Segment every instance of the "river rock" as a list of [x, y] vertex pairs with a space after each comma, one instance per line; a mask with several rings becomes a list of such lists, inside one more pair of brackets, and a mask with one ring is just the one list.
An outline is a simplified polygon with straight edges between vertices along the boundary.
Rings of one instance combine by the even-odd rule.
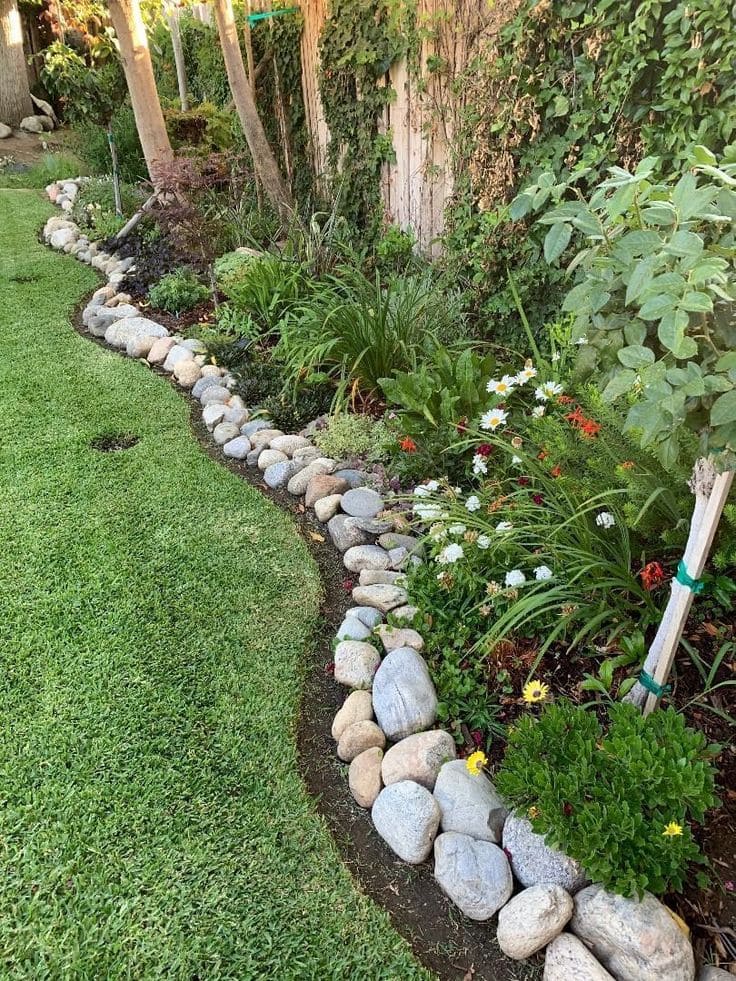
[[359, 572], [364, 569], [381, 570], [387, 569], [389, 565], [389, 557], [385, 550], [376, 545], [358, 545], [347, 549], [343, 557], [343, 562], [348, 571]]
[[[224, 386], [220, 384], [207, 386], [200, 394], [199, 399], [202, 405], [205, 406], [217, 403], [226, 405], [230, 401], [231, 395], [230, 391]], [[180, 350], [185, 351], [187, 356], [191, 359], [191, 352], [184, 348]]]
[[420, 864], [429, 856], [439, 823], [439, 809], [432, 795], [427, 789], [412, 781], [401, 781], [383, 789], [376, 800], [371, 812], [373, 822], [379, 834], [389, 846], [402, 860], [411, 864]]
[[561, 886], [553, 884], [538, 884], [519, 893], [500, 910], [497, 931], [497, 941], [502, 951], [512, 959], [523, 960], [540, 950], [561, 933], [573, 914], [573, 899]]
[[354, 758], [350, 765], [348, 776], [349, 789], [358, 806], [371, 809], [382, 789], [381, 770], [383, 755], [383, 750], [378, 747], [372, 747]]
[[334, 740], [338, 741], [346, 728], [358, 722], [373, 720], [372, 698], [370, 691], [362, 690], [355, 690], [349, 694], [335, 716], [332, 724], [331, 733]]
[[42, 134], [45, 130], [45, 125], [43, 121], [43, 117], [35, 115], [31, 115], [21, 119], [20, 125], [20, 129], [24, 131], [37, 134]]
[[265, 449], [260, 452], [258, 458], [257, 465], [260, 470], [264, 471], [270, 466], [274, 464], [287, 461], [289, 457], [284, 453], [275, 449]]
[[514, 875], [525, 888], [542, 883], [556, 883], [572, 895], [585, 885], [588, 880], [584, 871], [575, 860], [547, 846], [544, 836], [535, 833], [529, 820], [525, 818], [510, 814], [506, 820], [503, 831], [503, 846], [509, 855]]
[[695, 974], [693, 950], [689, 941], [664, 906], [651, 893], [645, 893], [642, 899], [628, 898], [608, 892], [600, 885], [592, 885], [581, 890], [575, 897], [571, 930], [589, 947], [596, 958], [620, 981], [693, 981]]
[[[188, 362], [193, 361], [193, 356], [191, 351], [179, 343], [171, 348], [163, 364], [163, 370], [172, 374], [179, 363], [184, 361]], [[225, 401], [225, 399], [213, 399], [210, 401]], [[202, 399], [202, 405], [210, 404]]]
[[436, 720], [437, 706], [437, 696], [425, 660], [412, 648], [400, 648], [387, 655], [376, 672], [373, 691], [374, 711], [377, 721], [390, 740], [396, 741], [431, 727]]
[[180, 386], [186, 389], [191, 389], [199, 379], [201, 374], [200, 366], [193, 361], [183, 360], [176, 365], [174, 371], [174, 375]]
[[[339, 511], [341, 499], [341, 494], [337, 493], [315, 500], [313, 505], [316, 517], [320, 522], [325, 523], [329, 522]], [[309, 488], [314, 481], [323, 475], [318, 475], [318, 477], [312, 479], [306, 493], [309, 494]]]
[[12, 136], [12, 128], [4, 123], [0, 123], [0, 139], [6, 139]]
[[314, 476], [330, 473], [334, 466], [334, 460], [321, 457], [308, 464], [291, 478], [287, 485], [287, 491], [294, 496], [304, 495], [308, 485]]
[[508, 861], [502, 849], [492, 843], [476, 840], [469, 836], [456, 832], [444, 832], [437, 837], [434, 844], [434, 875], [441, 888], [466, 916], [476, 921], [487, 921], [508, 901], [513, 891], [513, 878]]
[[230, 458], [238, 460], [243, 460], [250, 451], [251, 447], [248, 438], [242, 435], [238, 435], [223, 445], [223, 451], [224, 455]]
[[314, 507], [319, 500], [336, 495], [341, 495], [347, 488], [346, 482], [330, 474], [316, 474], [310, 481], [306, 489], [304, 504], [308, 507]]
[[465, 760], [452, 760], [442, 765], [433, 790], [441, 811], [441, 824], [443, 831], [456, 831], [468, 834], [474, 838], [500, 844], [504, 822], [508, 812], [503, 801], [492, 783], [484, 773], [474, 775], [468, 771]]
[[340, 759], [346, 762], [351, 762], [356, 757], [368, 749], [376, 747], [381, 749], [385, 747], [386, 741], [384, 733], [374, 721], [364, 720], [349, 725], [342, 733], [338, 742], [337, 752]]
[[338, 640], [365, 640], [371, 637], [373, 631], [359, 620], [353, 616], [346, 615], [340, 627], [337, 631], [336, 636]]
[[155, 337], [166, 337], [166, 329], [160, 324], [142, 317], [126, 317], [111, 323], [105, 333], [105, 339], [107, 343], [119, 349], [126, 348], [132, 338], [148, 336]]
[[[269, 447], [270, 442], [278, 435], [283, 435], [281, 430], [272, 428], [267, 428], [258, 430], [249, 436], [254, 449], [264, 450]], [[285, 453], [281, 459], [286, 459]]]
[[420, 540], [414, 536], [392, 532], [382, 534], [379, 538], [378, 543], [388, 551], [397, 548], [404, 548], [411, 554], [421, 554], [424, 549]]
[[273, 430], [273, 424], [268, 420], [260, 418], [249, 421], [241, 429], [242, 434], [248, 436], [250, 440], [256, 432], [262, 431], [268, 429]]
[[406, 581], [406, 577], [397, 571], [361, 570], [359, 577], [359, 582], [361, 586], [379, 585], [404, 585]]
[[70, 245], [77, 240], [77, 234], [75, 230], [71, 228], [62, 228], [53, 232], [50, 237], [50, 245], [56, 249], [63, 249], [65, 246]]
[[335, 514], [327, 523], [328, 532], [333, 543], [339, 551], [344, 552], [352, 547], [367, 543], [369, 540], [367, 535], [354, 525], [353, 519], [344, 514]]
[[384, 624], [379, 628], [377, 632], [387, 653], [399, 647], [410, 647], [419, 652], [423, 650], [425, 645], [422, 637], [416, 630], [409, 628], [402, 628]]
[[711, 965], [707, 965], [703, 967], [698, 975], [697, 981], [733, 981], [734, 975], [724, 970]]
[[176, 338], [170, 337], [162, 337], [156, 340], [150, 350], [147, 356], [148, 363], [152, 365], [162, 365], [168, 355], [169, 351], [176, 345]]
[[[546, 951], [543, 981], [615, 981], [611, 974], [604, 969], [584, 944], [570, 933], [562, 933], [549, 944]], [[732, 976], [724, 976], [732, 981]], [[714, 978], [710, 981], [718, 981]]]
[[415, 734], [402, 739], [388, 750], [384, 757], [382, 772], [383, 783], [387, 786], [404, 780], [412, 780], [432, 790], [441, 768], [447, 761], [454, 760], [456, 755], [455, 742], [450, 734], [442, 730], [432, 730]]
[[321, 451], [317, 448], [312, 446], [299, 448], [293, 454], [293, 459], [300, 462], [304, 466], [322, 457]]
[[356, 488], [360, 487], [366, 483], [367, 477], [366, 473], [364, 471], [350, 468], [342, 468], [335, 472], [335, 475], [345, 480], [350, 488]]
[[354, 600], [357, 604], [375, 607], [385, 614], [389, 612], [396, 607], [406, 604], [408, 600], [406, 590], [395, 585], [381, 584], [366, 586], [359, 586], [354, 589], [352, 595]]
[[220, 403], [213, 403], [213, 404], [205, 406], [202, 412], [202, 420], [208, 430], [212, 432], [216, 426], [223, 422], [226, 409], [226, 407]]
[[334, 667], [335, 680], [339, 683], [355, 689], [368, 689], [372, 687], [375, 673], [380, 663], [380, 656], [378, 650], [371, 644], [365, 642], [351, 641], [343, 641], [338, 644], [335, 652]]
[[384, 508], [384, 501], [376, 491], [365, 487], [358, 487], [347, 491], [343, 496], [342, 507], [344, 512], [352, 516], [360, 518], [372, 518]]
[[248, 410], [238, 405], [233, 405], [236, 396], [233, 397], [228, 405], [225, 416], [225, 421], [232, 422], [240, 429], [249, 419], [249, 414]]
[[[397, 608], [392, 611], [392, 617], [397, 620], [407, 622], [413, 622], [419, 613], [419, 609], [415, 606], [409, 604]], [[402, 575], [395, 582], [400, 585], [406, 582], [406, 577]]]
[[372, 629], [382, 622], [383, 616], [377, 609], [367, 606], [356, 606], [349, 609], [346, 615], [354, 617]]
[[219, 375], [205, 374], [207, 366], [201, 367], [201, 376], [192, 389], [192, 394], [195, 398], [200, 399], [203, 393], [210, 387], [219, 386], [220, 382]]
[[300, 469], [300, 465], [292, 460], [283, 461], [272, 465], [264, 471], [263, 478], [268, 487], [275, 489], [285, 487], [290, 479]]
[[240, 434], [238, 427], [231, 423], [225, 422], [221, 422], [213, 429], [213, 436], [214, 442], [218, 445], [223, 445], [237, 438]]
[[273, 439], [270, 444], [271, 448], [281, 451], [288, 457], [292, 457], [297, 450], [308, 447], [312, 445], [309, 440], [297, 435], [282, 435]]

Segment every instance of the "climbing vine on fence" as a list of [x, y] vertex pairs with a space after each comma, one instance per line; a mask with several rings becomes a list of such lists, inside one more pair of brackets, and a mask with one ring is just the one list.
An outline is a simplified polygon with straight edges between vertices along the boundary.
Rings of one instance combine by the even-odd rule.
[[393, 62], [406, 53], [414, 16], [414, 3], [410, 0], [332, 0], [320, 40], [321, 77], [320, 91], [331, 138], [328, 154], [334, 193], [339, 193], [341, 211], [369, 236], [380, 222], [380, 176], [383, 163], [393, 159], [394, 151], [390, 133], [381, 133], [380, 124], [385, 108], [395, 96], [388, 80], [388, 71]]

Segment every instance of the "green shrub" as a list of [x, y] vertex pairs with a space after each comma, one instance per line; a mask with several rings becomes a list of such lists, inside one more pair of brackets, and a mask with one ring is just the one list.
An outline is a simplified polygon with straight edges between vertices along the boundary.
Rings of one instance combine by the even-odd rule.
[[396, 273], [406, 273], [412, 266], [420, 264], [415, 254], [416, 238], [411, 230], [403, 231], [396, 225], [391, 225], [382, 234], [375, 246], [375, 260], [376, 266], [383, 274]]
[[232, 112], [221, 109], [210, 103], [203, 103], [184, 112], [177, 108], [166, 107], [164, 114], [167, 130], [174, 150], [207, 154], [229, 149], [233, 143], [234, 127], [238, 125], [236, 115]]
[[339, 413], [330, 417], [326, 428], [317, 432], [313, 441], [326, 457], [339, 458], [353, 456], [362, 456], [379, 459], [390, 445], [395, 444], [395, 438], [389, 431], [384, 423], [364, 414]]
[[[110, 124], [116, 146], [120, 176], [125, 183], [134, 184], [147, 178], [147, 168], [139, 140], [132, 108], [124, 104], [114, 115]], [[112, 169], [111, 157], [106, 126], [92, 121], [81, 121], [74, 126], [73, 135], [75, 151], [83, 162], [90, 173], [97, 174], [110, 174]]]
[[149, 292], [149, 301], [153, 306], [176, 315], [194, 308], [210, 296], [210, 289], [202, 284], [190, 270], [183, 267], [163, 277]]
[[41, 81], [50, 98], [55, 102], [67, 120], [73, 122], [84, 120], [105, 124], [112, 118], [125, 97], [126, 87], [121, 64], [107, 35], [103, 34], [96, 38], [89, 52], [89, 62], [73, 49], [58, 39], [43, 50], [40, 73]]
[[[508, 749], [494, 780], [499, 791], [517, 812], [530, 816], [535, 832], [546, 835], [549, 844], [580, 862], [591, 879], [624, 896], [641, 895], [646, 889], [658, 895], [683, 888], [690, 864], [704, 861], [691, 832], [690, 821], [702, 822], [706, 811], [715, 806], [713, 755], [719, 747], [707, 747], [703, 733], [686, 727], [683, 717], [672, 708], [656, 711], [645, 718], [633, 705], [621, 704], [611, 706], [609, 727], [605, 730], [593, 713], [563, 700], [544, 709], [540, 717], [524, 716], [509, 733]], [[667, 835], [664, 830], [674, 822], [682, 834]]]
[[220, 288], [235, 309], [251, 316], [263, 331], [275, 330], [299, 299], [303, 298], [308, 290], [308, 284], [299, 265], [281, 259], [274, 255], [268, 254], [261, 257], [244, 257], [244, 261], [235, 260], [235, 254], [226, 256], [217, 262], [215, 268]]
[[[108, 178], [93, 178], [83, 183], [75, 199], [71, 214], [72, 219], [83, 229], [88, 230], [94, 239], [103, 239], [113, 233], [106, 230], [116, 223], [120, 227], [121, 219], [115, 214], [115, 200], [112, 180]], [[123, 216], [129, 216], [135, 212], [142, 202], [142, 196], [139, 190], [126, 184], [121, 184], [120, 191]]]
[[6, 169], [0, 168], [0, 186], [13, 187], [42, 188], [55, 181], [61, 181], [78, 176], [82, 170], [80, 162], [74, 155], [63, 152], [46, 153], [29, 168], [17, 167], [13, 160]]
[[305, 387], [300, 390], [297, 398], [291, 397], [290, 393], [282, 391], [263, 400], [261, 406], [277, 427], [288, 432], [298, 431], [307, 424], [328, 411], [332, 401], [333, 393], [330, 387], [322, 383], [317, 383]]

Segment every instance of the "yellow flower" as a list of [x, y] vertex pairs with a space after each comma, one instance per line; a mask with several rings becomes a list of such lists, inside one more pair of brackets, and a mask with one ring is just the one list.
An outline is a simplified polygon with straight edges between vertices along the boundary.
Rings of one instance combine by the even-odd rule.
[[472, 775], [476, 776], [481, 773], [483, 768], [488, 762], [486, 755], [481, 751], [476, 751], [469, 756], [466, 761], [466, 766], [468, 770]]
[[534, 819], [538, 818], [540, 813], [539, 809], [535, 806], [531, 806], [528, 810], [528, 816], [530, 819]]
[[675, 837], [683, 835], [683, 829], [681, 825], [673, 821], [666, 825], [662, 833], [663, 836], [668, 837]]
[[524, 687], [522, 691], [523, 700], [528, 704], [532, 704], [543, 701], [549, 696], [549, 686], [539, 681], [530, 681]]

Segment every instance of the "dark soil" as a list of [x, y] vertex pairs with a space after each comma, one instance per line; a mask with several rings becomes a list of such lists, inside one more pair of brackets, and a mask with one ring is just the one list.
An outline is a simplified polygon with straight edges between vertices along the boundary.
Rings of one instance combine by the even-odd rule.
[[133, 434], [104, 434], [92, 440], [90, 444], [91, 448], [100, 452], [112, 452], [130, 449], [138, 443], [140, 438]]

